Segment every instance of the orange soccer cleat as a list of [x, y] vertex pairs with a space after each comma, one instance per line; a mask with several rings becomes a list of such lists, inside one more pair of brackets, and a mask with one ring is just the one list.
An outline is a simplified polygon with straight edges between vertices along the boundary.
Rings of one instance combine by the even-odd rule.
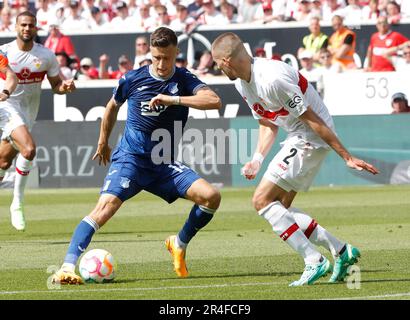
[[175, 245], [175, 241], [176, 235], [171, 235], [173, 236], [169, 236], [165, 241], [165, 244], [168, 251], [169, 251], [173, 258], [174, 269], [178, 277], [183, 278], [189, 277], [188, 276], [188, 271], [186, 265], [185, 258], [186, 250], [179, 248]]

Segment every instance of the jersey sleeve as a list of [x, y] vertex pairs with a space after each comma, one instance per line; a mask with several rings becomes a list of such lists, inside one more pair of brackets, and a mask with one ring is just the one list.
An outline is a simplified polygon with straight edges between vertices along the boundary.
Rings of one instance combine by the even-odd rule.
[[127, 100], [129, 91], [129, 87], [128, 80], [125, 74], [119, 79], [117, 87], [113, 89], [113, 97], [115, 101], [118, 105], [121, 105]]
[[183, 69], [183, 78], [185, 91], [186, 95], [195, 95], [197, 91], [201, 88], [208, 86], [200, 80], [193, 74], [189, 71], [185, 69]]
[[58, 76], [60, 72], [60, 68], [56, 57], [54, 53], [51, 51], [49, 51], [50, 56], [49, 61], [49, 66], [47, 72], [47, 76], [49, 77], [53, 77]]
[[307, 110], [307, 106], [305, 101], [304, 96], [300, 88], [297, 84], [290, 83], [281, 79], [276, 79], [271, 86], [271, 89], [269, 94], [272, 101], [276, 100], [292, 115], [297, 118], [301, 115]]
[[403, 35], [399, 33], [398, 34], [398, 38], [397, 36], [398, 44], [398, 45], [402, 44], [408, 41], [409, 41], [409, 39]]

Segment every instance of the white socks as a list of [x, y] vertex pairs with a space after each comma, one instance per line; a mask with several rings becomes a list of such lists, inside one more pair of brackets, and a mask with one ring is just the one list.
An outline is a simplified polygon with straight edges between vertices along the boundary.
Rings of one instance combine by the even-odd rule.
[[293, 215], [297, 223], [306, 236], [310, 241], [316, 245], [321, 246], [329, 250], [334, 258], [338, 257], [340, 250], [346, 245], [336, 238], [325, 229], [317, 223], [317, 222], [304, 212], [296, 208], [292, 207], [288, 209]]
[[181, 241], [178, 235], [178, 233], [175, 238], [175, 245], [179, 248], [186, 250], [187, 246], [187, 244]]
[[28, 175], [30, 171], [32, 163], [32, 162], [26, 159], [20, 154], [19, 154], [16, 161], [16, 171], [14, 187], [14, 193], [13, 204], [22, 204], [24, 200], [24, 190], [28, 179]]
[[274, 232], [280, 236], [282, 240], [286, 241], [290, 246], [302, 256], [306, 264], [318, 264], [321, 258], [321, 255], [300, 229], [293, 216], [279, 201], [276, 201], [271, 203], [259, 211], [259, 215], [263, 216], [271, 225]]
[[62, 267], [60, 268], [66, 271], [75, 272], [75, 265], [71, 263], [63, 263]]

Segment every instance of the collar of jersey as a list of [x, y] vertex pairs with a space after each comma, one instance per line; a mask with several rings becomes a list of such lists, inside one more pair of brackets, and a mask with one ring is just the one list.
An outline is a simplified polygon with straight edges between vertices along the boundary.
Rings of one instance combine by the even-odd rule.
[[175, 73], [175, 67], [174, 65], [173, 70], [171, 74], [166, 78], [161, 77], [154, 75], [153, 71], [152, 70], [152, 65], [149, 65], [149, 72], [151, 76], [152, 77], [157, 80], [162, 81], [166, 81], [173, 77], [173, 76]]
[[379, 33], [379, 38], [380, 40], [384, 40], [389, 36], [392, 31], [390, 29], [386, 34], [382, 35]]

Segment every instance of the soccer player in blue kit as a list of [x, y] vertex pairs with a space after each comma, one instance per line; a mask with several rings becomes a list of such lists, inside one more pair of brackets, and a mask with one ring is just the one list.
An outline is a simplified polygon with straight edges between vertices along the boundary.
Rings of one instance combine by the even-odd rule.
[[[152, 133], [157, 129], [167, 129], [173, 139], [175, 121], [181, 121], [183, 127], [187, 120], [189, 107], [204, 110], [221, 108], [221, 100], [211, 89], [184, 68], [175, 68], [175, 62], [178, 51], [176, 34], [171, 30], [162, 26], [153, 32], [150, 38], [150, 44], [152, 56], [152, 65], [130, 71], [121, 78], [113, 96], [107, 104], [101, 127], [97, 150], [93, 158], [105, 165], [109, 162], [111, 150], [108, 144], [109, 137], [115, 123], [120, 106], [128, 100], [128, 113], [123, 137], [112, 154], [111, 163], [101, 191], [101, 195], [94, 210], [80, 222], [74, 232], [62, 266], [53, 276], [53, 282], [63, 284], [81, 284], [83, 279], [75, 273], [75, 267], [80, 256], [87, 248], [94, 233], [114, 215], [124, 202], [143, 190], [150, 192], [171, 203], [180, 198], [191, 200], [194, 204], [185, 223], [179, 233], [166, 238], [165, 244], [173, 259], [174, 269], [178, 277], [187, 277], [188, 273], [185, 261], [186, 247], [195, 234], [209, 223], [219, 206], [221, 198], [219, 191], [196, 173], [171, 157], [169, 163], [158, 163], [159, 158], [154, 155], [153, 148], [160, 142], [152, 140]], [[166, 156], [166, 149], [162, 156]], [[169, 151], [173, 153], [172, 146]]]

